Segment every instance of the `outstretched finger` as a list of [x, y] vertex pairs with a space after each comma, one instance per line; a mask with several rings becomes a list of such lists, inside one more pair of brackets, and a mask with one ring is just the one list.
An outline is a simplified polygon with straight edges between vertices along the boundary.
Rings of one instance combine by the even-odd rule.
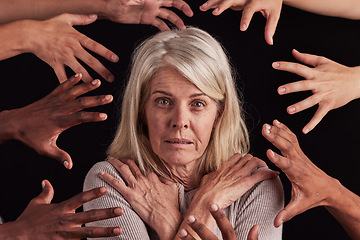
[[257, 224], [253, 226], [250, 230], [247, 237], [247, 240], [258, 240], [258, 234], [260, 229], [260, 225]]
[[218, 226], [221, 231], [223, 239], [226, 240], [234, 240], [238, 239], [236, 237], [235, 231], [233, 227], [228, 219], [225, 215], [223, 211], [219, 210], [219, 208], [216, 204], [212, 204], [210, 207], [210, 211], [216, 222]]
[[66, 152], [58, 147], [55, 142], [55, 144], [50, 144], [44, 147], [44, 151], [38, 154], [43, 155], [54, 159], [63, 165], [65, 168], [70, 169], [73, 167], [73, 163], [70, 155]]
[[50, 204], [53, 198], [54, 194], [54, 190], [51, 184], [48, 180], [43, 180], [42, 183], [42, 192], [36, 197], [31, 200], [28, 206], [43, 204]]
[[223, 12], [229, 8], [233, 5], [233, 1], [231, 0], [225, 0], [223, 1], [217, 6], [213, 12], [213, 14], [217, 16], [218, 15], [219, 15]]
[[184, 23], [182, 19], [176, 14], [172, 11], [168, 9], [164, 8], [160, 8], [157, 17], [159, 18], [167, 20], [172, 23], [177, 27], [180, 29], [184, 29], [186, 28]]
[[267, 19], [267, 21], [265, 27], [265, 38], [266, 42], [270, 45], [273, 45], [273, 37], [275, 33], [276, 29], [280, 16], [280, 12], [271, 12]]
[[189, 4], [182, 0], [163, 0], [161, 5], [167, 7], [173, 7], [183, 12], [186, 16], [191, 17], [193, 16], [193, 12]]
[[287, 108], [287, 112], [290, 114], [294, 114], [302, 111], [312, 107], [319, 103], [321, 99], [320, 94], [315, 94], [299, 102], [292, 105]]
[[159, 18], [155, 18], [155, 19], [151, 25], [157, 28], [161, 31], [165, 31], [170, 30], [169, 26], [163, 21]]
[[249, 26], [253, 16], [256, 11], [256, 9], [251, 6], [247, 5], [249, 6], [245, 6], [245, 8], [243, 10], [242, 17], [240, 23], [240, 30], [242, 31], [246, 31], [248, 27]]
[[298, 81], [286, 84], [279, 87], [278, 86], [277, 93], [281, 95], [291, 93], [305, 91], [313, 90], [316, 86], [316, 83], [312, 81], [306, 80], [301, 80], [303, 81]]
[[313, 77], [313, 69], [306, 66], [302, 64], [292, 62], [278, 61], [277, 62], [273, 62], [272, 67], [277, 70], [285, 71], [293, 73], [303, 77], [306, 79], [312, 79]]
[[86, 223], [107, 219], [117, 217], [123, 215], [124, 212], [122, 208], [118, 207], [113, 207], [115, 208], [99, 209], [95, 209], [87, 211], [79, 212], [75, 214], [70, 215], [66, 220], [73, 223], [81, 225]]
[[325, 116], [330, 110], [329, 106], [327, 105], [325, 105], [319, 104], [319, 106], [317, 110], [312, 118], [306, 126], [302, 130], [304, 134], [306, 134], [308, 133], [316, 127]]
[[296, 201], [295, 199], [291, 199], [291, 200], [287, 206], [282, 210], [278, 213], [274, 220], [274, 226], [277, 227], [290, 220], [297, 215], [307, 210], [309, 208], [305, 208], [301, 201]]
[[51, 66], [53, 69], [60, 83], [62, 83], [66, 81], [67, 80], [67, 76], [66, 74], [64, 65], [60, 64], [56, 64]]
[[68, 91], [66, 90], [70, 89], [79, 82], [82, 78], [82, 74], [80, 73], [76, 73], [76, 74], [72, 76], [65, 81], [63, 82], [57, 87], [53, 90], [51, 94], [53, 95], [57, 95], [62, 96], [63, 94], [63, 92]]
[[214, 233], [207, 228], [204, 224], [198, 221], [197, 220], [194, 216], [189, 216], [187, 220], [187, 222], [192, 229], [198, 234], [201, 239], [214, 240], [218, 240], [218, 239]]
[[109, 237], [121, 235], [123, 231], [121, 227], [79, 227], [77, 228], [72, 228], [71, 230], [67, 231], [59, 231], [57, 232], [59, 236], [61, 236], [65, 239], [75, 239], [92, 238]]
[[293, 56], [299, 61], [305, 64], [315, 67], [323, 63], [324, 60], [330, 61], [332, 61], [323, 57], [311, 54], [303, 53], [301, 53], [295, 49], [293, 49], [292, 52]]
[[100, 197], [106, 194], [107, 192], [107, 188], [105, 187], [98, 187], [100, 188], [96, 188], [83, 192], [82, 192], [67, 200], [60, 203], [65, 210], [70, 211], [74, 211], [85, 203]]
[[203, 4], [200, 6], [200, 10], [202, 11], [206, 11], [212, 8], [218, 7], [218, 5], [223, 1], [219, 0], [209, 0], [207, 1]]

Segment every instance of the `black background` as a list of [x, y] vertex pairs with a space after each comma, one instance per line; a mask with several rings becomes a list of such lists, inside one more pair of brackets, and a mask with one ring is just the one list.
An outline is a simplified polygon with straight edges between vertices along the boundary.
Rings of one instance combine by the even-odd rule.
[[[260, 135], [263, 123], [270, 123], [276, 118], [283, 122], [297, 135], [303, 150], [314, 163], [330, 175], [340, 180], [342, 184], [357, 194], [360, 194], [358, 167], [359, 163], [358, 153], [360, 142], [358, 135], [360, 128], [359, 100], [354, 101], [341, 108], [331, 111], [312, 132], [306, 135], [302, 134], [301, 130], [314, 114], [317, 107], [292, 115], [286, 114], [286, 107], [310, 95], [310, 91], [281, 96], [275, 90], [282, 84], [302, 79], [296, 75], [272, 69], [271, 62], [278, 60], [295, 61], [290, 52], [294, 48], [300, 51], [324, 56], [348, 66], [360, 66], [360, 33], [360, 21], [321, 16], [284, 6], [274, 39], [274, 46], [267, 45], [264, 38], [265, 20], [260, 13], [255, 14], [247, 32], [239, 31], [241, 12], [227, 11], [220, 16], [215, 17], [209, 12], [202, 12], [197, 9], [201, 3], [195, 2], [191, 4], [195, 14], [191, 19], [179, 13], [186, 24], [200, 27], [219, 39], [228, 51], [233, 64], [237, 69], [239, 76], [238, 84], [244, 96], [247, 122], [251, 137], [251, 153], [265, 160], [272, 168], [276, 169], [266, 157], [265, 153], [268, 148], [275, 149]], [[54, 202], [61, 202], [82, 191], [84, 177], [93, 164], [105, 158], [105, 151], [111, 140], [116, 127], [118, 105], [114, 104], [120, 99], [126, 80], [131, 52], [139, 41], [157, 32], [155, 27], [140, 25], [124, 25], [102, 20], [87, 26], [75, 27], [80, 31], [118, 54], [120, 61], [115, 64], [98, 57], [108, 69], [116, 75], [116, 83], [108, 83], [102, 79], [102, 86], [89, 94], [114, 94], [115, 99], [113, 103], [89, 110], [105, 112], [110, 116], [107, 121], [99, 123], [89, 123], [74, 127], [61, 134], [58, 140], [58, 145], [70, 154], [74, 163], [73, 169], [69, 171], [54, 160], [37, 155], [34, 151], [15, 141], [8, 142], [0, 146], [1, 172], [0, 176], [1, 190], [0, 213], [6, 221], [15, 220], [22, 212], [30, 200], [41, 192], [41, 180], [48, 179], [55, 188]], [[52, 91], [59, 84], [51, 67], [31, 54], [24, 54], [19, 56], [0, 62], [1, 83], [0, 92], [1, 110], [9, 109], [25, 106], [39, 99]], [[346, 233], [336, 221], [324, 208], [320, 207], [308, 211], [294, 218], [284, 226], [284, 239], [347, 239]], [[291, 187], [285, 175], [281, 174], [287, 202], [290, 198]], [[95, 72], [89, 69], [93, 77], [99, 77]]]

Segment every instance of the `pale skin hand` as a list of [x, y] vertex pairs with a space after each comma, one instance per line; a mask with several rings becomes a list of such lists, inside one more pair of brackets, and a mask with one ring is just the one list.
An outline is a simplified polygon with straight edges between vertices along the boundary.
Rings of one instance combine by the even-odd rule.
[[116, 208], [100, 209], [76, 213], [75, 210], [85, 203], [104, 195], [108, 191], [105, 187], [93, 189], [79, 194], [67, 200], [57, 204], [51, 204], [54, 193], [54, 191], [49, 181], [45, 180], [42, 182], [43, 190], [39, 196], [32, 199], [22, 214], [16, 221], [10, 222], [0, 225], [0, 239], [20, 239], [24, 240], [31, 239], [45, 240], [52, 239], [81, 239], [89, 237], [93, 238], [102, 237], [119, 236], [122, 232], [121, 227], [108, 227], [104, 228], [98, 227], [82, 227], [82, 224], [105, 219], [121, 216], [124, 211], [120, 208]]
[[25, 26], [23, 31], [27, 33], [24, 37], [27, 45], [25, 50], [34, 54], [47, 63], [53, 68], [60, 83], [66, 81], [67, 77], [65, 70], [66, 66], [70, 67], [75, 73], [82, 73], [84, 82], [91, 82], [93, 79], [86, 70], [79, 62], [78, 59], [82, 61], [87, 65], [93, 69], [106, 80], [110, 82], [114, 82], [114, 77], [108, 69], [104, 67], [102, 63], [87, 51], [88, 50], [97, 54], [112, 62], [116, 62], [119, 60], [118, 56], [107, 48], [74, 29], [73, 25], [87, 25], [94, 22], [97, 18], [95, 14], [90, 16], [84, 15], [63, 14], [45, 21], [26, 21]]
[[182, 220], [181, 212], [179, 212], [178, 193], [178, 189], [175, 183], [165, 179], [161, 178], [161, 182], [157, 175], [153, 172], [148, 172], [145, 177], [140, 171], [134, 161], [127, 159], [118, 160], [110, 157], [108, 161], [118, 170], [126, 183], [126, 185], [118, 179], [104, 172], [99, 173], [100, 178], [107, 182], [122, 194], [136, 212], [143, 220], [147, 224], [156, 231], [160, 239], [169, 239], [173, 240], [175, 235]]
[[283, 85], [278, 88], [278, 92], [280, 95], [297, 92], [306, 91], [312, 91], [313, 95], [287, 108], [288, 114], [293, 114], [309, 108], [317, 104], [319, 105], [317, 111], [309, 122], [303, 129], [303, 133], [307, 133], [313, 129], [323, 118], [330, 110], [344, 106], [349, 102], [360, 97], [360, 67], [348, 67], [335, 62], [324, 57], [308, 54], [301, 53], [293, 49], [293, 54], [296, 59], [305, 64], [312, 66], [311, 68], [298, 63], [288, 62], [274, 62], [273, 67], [278, 70], [287, 71], [301, 76], [305, 78], [304, 80]]
[[[225, 215], [223, 211], [219, 210], [218, 206], [216, 204], [212, 204], [210, 208], [211, 215], [212, 215], [216, 222], [216, 223], [221, 231], [224, 240], [237, 240], [236, 236], [235, 231], [230, 222]], [[189, 216], [187, 221], [192, 230], [194, 230], [201, 239], [208, 240], [218, 240], [215, 234], [193, 216]], [[259, 225], [254, 225], [249, 232], [247, 240], [258, 240]], [[195, 240], [195, 237], [188, 232], [184, 229], [179, 231], [180, 239], [185, 240]]]
[[185, 26], [184, 23], [180, 17], [172, 11], [164, 7], [172, 8], [173, 7], [183, 12], [186, 16], [191, 17], [193, 13], [190, 7], [187, 3], [182, 0], [128, 0], [122, 1], [116, 0], [110, 0], [105, 10], [105, 17], [112, 21], [117, 22], [131, 24], [145, 24], [152, 25], [156, 27], [162, 31], [170, 29], [163, 20], [168, 20], [179, 28], [184, 30]]
[[102, 121], [106, 120], [107, 115], [103, 113], [82, 111], [83, 109], [102, 105], [110, 103], [114, 97], [107, 95], [80, 97], [79, 96], [97, 88], [101, 85], [99, 80], [94, 80], [90, 83], [84, 83], [75, 86], [81, 79], [81, 74], [77, 74], [60, 85], [48, 95], [41, 99], [25, 107], [1, 112], [0, 115], [0, 143], [12, 139], [18, 140], [33, 149], [41, 155], [50, 157], [62, 163], [66, 168], [71, 169], [73, 165], [70, 155], [57, 147], [56, 142], [60, 134], [67, 129], [71, 127], [82, 123]]
[[[213, 229], [215, 222], [208, 212], [210, 205], [214, 203], [221, 209], [226, 208], [238, 199], [256, 184], [264, 180], [277, 177], [279, 173], [268, 169], [265, 162], [249, 154], [245, 155], [243, 158], [241, 154], [235, 154], [216, 171], [210, 173], [204, 176], [201, 180], [200, 186], [191, 203], [187, 214], [187, 218], [191, 215], [195, 216], [209, 229]], [[184, 220], [180, 228], [188, 231], [192, 231], [188, 225], [187, 221]], [[265, 168], [253, 174], [251, 174], [255, 171], [260, 168]]]
[[240, 31], [246, 31], [248, 27], [255, 12], [260, 12], [267, 20], [265, 28], [265, 40], [269, 45], [273, 45], [273, 36], [275, 32], [280, 15], [282, 6], [283, 0], [209, 0], [199, 7], [201, 11], [206, 11], [210, 9], [214, 9], [213, 14], [216, 15], [220, 15], [224, 11], [229, 8], [236, 11], [243, 11], [240, 26]]

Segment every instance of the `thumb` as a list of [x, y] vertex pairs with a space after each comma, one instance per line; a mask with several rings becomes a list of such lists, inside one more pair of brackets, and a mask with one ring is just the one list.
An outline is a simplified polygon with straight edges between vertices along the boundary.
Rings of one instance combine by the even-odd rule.
[[290, 220], [297, 215], [305, 211], [307, 209], [303, 210], [303, 208], [296, 203], [292, 199], [289, 204], [282, 210], [279, 212], [275, 218], [274, 222], [274, 226], [277, 227], [278, 227], [285, 222], [289, 221]]
[[50, 157], [56, 160], [66, 167], [67, 169], [71, 169], [73, 165], [72, 159], [71, 158], [69, 154], [63, 150], [62, 150], [56, 146], [58, 145], [55, 144], [48, 147], [46, 151], [46, 156]]
[[92, 23], [96, 21], [97, 17], [97, 15], [96, 14], [88, 15], [72, 14], [70, 17], [70, 23], [72, 26], [77, 25], [87, 25]]
[[32, 200], [30, 204], [50, 204], [53, 198], [54, 194], [54, 190], [52, 186], [48, 180], [43, 180], [42, 183], [42, 191], [38, 196], [33, 199]]

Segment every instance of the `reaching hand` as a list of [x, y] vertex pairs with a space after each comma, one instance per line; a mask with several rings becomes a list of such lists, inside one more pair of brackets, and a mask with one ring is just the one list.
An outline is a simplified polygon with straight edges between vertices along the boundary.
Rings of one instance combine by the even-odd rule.
[[242, 16], [240, 24], [240, 30], [243, 31], [247, 30], [252, 18], [254, 13], [260, 11], [267, 20], [265, 28], [265, 39], [269, 45], [273, 45], [273, 36], [275, 32], [280, 15], [282, 6], [283, 0], [209, 0], [199, 7], [201, 11], [206, 11], [212, 8], [216, 10], [212, 11], [214, 15], [220, 15], [224, 11], [229, 8], [233, 10], [238, 11], [243, 10]]
[[[222, 234], [223, 240], [237, 240], [236, 234], [234, 229], [227, 217], [225, 216], [224, 212], [220, 210], [216, 204], [211, 204], [210, 211], [216, 222]], [[204, 224], [199, 221], [193, 216], [189, 216], [187, 221], [189, 225], [197, 234], [201, 239], [208, 240], [219, 240], [212, 231], [207, 228]], [[259, 225], [256, 225], [251, 228], [248, 235], [247, 240], [258, 240]], [[195, 238], [188, 232], [184, 229], [179, 231], [180, 239], [185, 240], [195, 240]]]
[[72, 27], [75, 25], [87, 25], [94, 22], [97, 18], [96, 15], [86, 16], [88, 15], [80, 15], [64, 14], [45, 21], [28, 21], [28, 25], [26, 27], [29, 34], [30, 51], [47, 63], [53, 68], [61, 84], [63, 82], [67, 79], [65, 70], [65, 66], [70, 67], [75, 73], [82, 73], [83, 77], [83, 81], [88, 82], [92, 81], [93, 79], [86, 70], [79, 62], [78, 58], [93, 69], [106, 80], [110, 82], [114, 81], [114, 77], [109, 70], [104, 67], [102, 63], [89, 53], [86, 49], [87, 49], [105, 58], [110, 61], [115, 62], [119, 60], [118, 56], [100, 44], [84, 35]]
[[[53, 91], [43, 98], [25, 107], [1, 112], [0, 120], [3, 124], [2, 128], [12, 129], [13, 132], [10, 138], [18, 140], [37, 151], [40, 155], [48, 156], [62, 163], [66, 168], [71, 169], [73, 164], [70, 155], [57, 147], [56, 142], [60, 134], [67, 129], [71, 127], [82, 123], [102, 121], [106, 120], [107, 115], [103, 113], [82, 111], [83, 109], [102, 105], [110, 103], [113, 98], [111, 95], [102, 96], [80, 97], [79, 96], [97, 88], [101, 85], [99, 80], [94, 80], [90, 83], [85, 83], [74, 86], [81, 80], [81, 74], [77, 74], [60, 85]], [[4, 126], [6, 124], [11, 126]]]
[[[108, 191], [105, 187], [93, 189], [79, 194], [67, 200], [57, 204], [51, 204], [54, 193], [51, 183], [44, 179], [42, 193], [31, 201], [18, 219], [13, 222], [5, 223], [3, 227], [12, 226], [12, 238], [16, 239], [16, 236], [21, 237], [18, 239], [35, 239], [39, 240], [58, 239], [75, 239], [116, 236], [122, 233], [121, 227], [108, 227], [104, 228], [92, 227], [82, 227], [82, 224], [105, 219], [121, 216], [124, 211], [120, 208], [100, 209], [76, 213], [75, 210], [85, 203], [104, 195]], [[2, 232], [0, 235], [6, 233]]]
[[288, 221], [295, 216], [309, 209], [319, 206], [326, 206], [329, 198], [332, 194], [332, 191], [337, 191], [338, 181], [332, 178], [325, 173], [311, 162], [303, 152], [300, 147], [296, 137], [287, 127], [274, 119], [273, 126], [266, 124], [263, 126], [262, 135], [282, 152], [282, 156], [270, 150], [267, 151], [267, 155], [270, 161], [272, 162], [284, 172], [292, 184], [291, 202], [276, 216], [274, 223], [277, 228], [279, 226], [284, 222]]
[[180, 17], [172, 11], [164, 7], [173, 7], [183, 12], [190, 18], [193, 14], [193, 13], [190, 7], [187, 3], [182, 0], [109, 0], [104, 14], [106, 18], [112, 21], [121, 23], [132, 24], [145, 24], [152, 25], [160, 29], [162, 31], [170, 29], [163, 20], [167, 20], [174, 24], [181, 29], [185, 28], [184, 23]]
[[291, 72], [301, 76], [305, 78], [305, 80], [290, 83], [279, 87], [277, 92], [281, 95], [296, 92], [312, 90], [313, 95], [287, 108], [288, 114], [293, 114], [304, 110], [318, 104], [319, 106], [316, 112], [310, 121], [302, 130], [305, 134], [312, 130], [330, 110], [338, 108], [359, 97], [360, 97], [360, 67], [347, 67], [330, 60], [324, 57], [308, 54], [301, 53], [293, 49], [293, 54], [296, 59], [305, 64], [312, 66], [313, 68], [297, 63], [287, 62], [276, 62], [272, 64], [275, 69]]
[[182, 217], [179, 211], [178, 194], [178, 189], [175, 183], [162, 178], [161, 179], [153, 172], [148, 172], [145, 177], [140, 171], [134, 161], [125, 159], [121, 161], [110, 157], [108, 161], [118, 170], [125, 182], [122, 181], [104, 172], [100, 172], [100, 178], [107, 182], [117, 190], [121, 194], [122, 194], [136, 212], [143, 220], [146, 223], [157, 232], [161, 239], [173, 239], [182, 220]]

